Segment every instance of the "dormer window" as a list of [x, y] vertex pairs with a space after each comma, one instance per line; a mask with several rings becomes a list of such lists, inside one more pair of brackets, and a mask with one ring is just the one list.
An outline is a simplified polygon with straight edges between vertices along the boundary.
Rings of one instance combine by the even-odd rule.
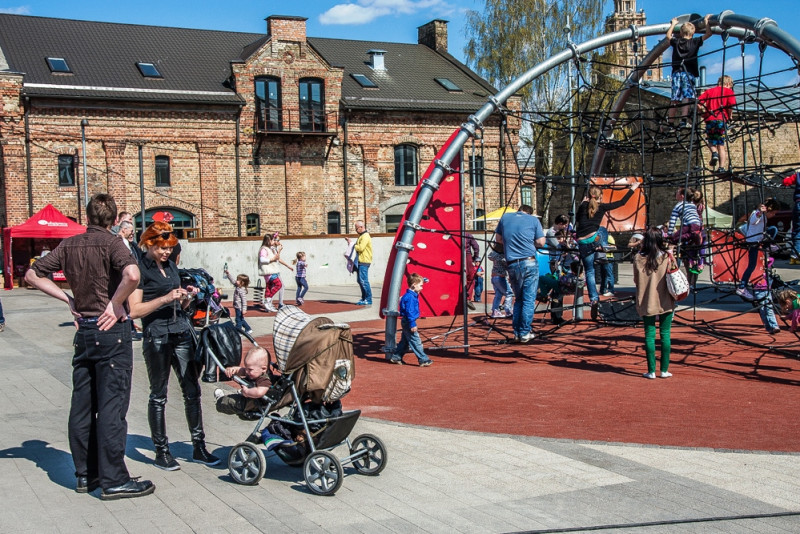
[[378, 86], [371, 80], [362, 74], [351, 74], [351, 77], [356, 81], [364, 88], [377, 88]]
[[139, 70], [143, 77], [148, 78], [164, 78], [158, 69], [155, 64], [151, 63], [138, 62], [136, 64]]
[[438, 83], [448, 91], [453, 92], [462, 92], [462, 89], [455, 84], [455, 83], [450, 80], [446, 78], [435, 78], [435, 81]]
[[72, 73], [72, 72], [67, 62], [64, 58], [52, 57], [47, 57], [46, 60], [49, 67], [51, 73]]

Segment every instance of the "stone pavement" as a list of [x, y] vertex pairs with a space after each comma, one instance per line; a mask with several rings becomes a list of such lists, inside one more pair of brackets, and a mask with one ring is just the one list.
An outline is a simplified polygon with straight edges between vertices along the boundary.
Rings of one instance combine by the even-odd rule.
[[[157, 488], [153, 496], [119, 501], [100, 501], [98, 494], [80, 495], [73, 491], [75, 479], [65, 430], [70, 396], [72, 322], [65, 306], [34, 290], [17, 289], [0, 293], [8, 325], [0, 335], [0, 498], [4, 506], [0, 519], [0, 532], [160, 532], [518, 532], [576, 532], [601, 529], [613, 532], [679, 533], [690, 532], [800, 532], [800, 455], [763, 452], [722, 451], [563, 440], [443, 430], [362, 418], [351, 436], [368, 431], [382, 438], [388, 449], [388, 466], [379, 477], [364, 477], [347, 469], [343, 485], [334, 497], [317, 497], [306, 490], [300, 469], [291, 468], [269, 454], [267, 473], [259, 485], [251, 487], [233, 484], [225, 464], [213, 469], [187, 461], [191, 448], [176, 380], [171, 380], [167, 420], [173, 450], [183, 469], [167, 473], [154, 467], [146, 415], [147, 383], [139, 342], [135, 344], [134, 386], [129, 414], [128, 465], [133, 475], [153, 480]], [[209, 450], [226, 459], [229, 447], [247, 437], [251, 425], [213, 410], [213, 385], [204, 384], [205, 421]], [[309, 298], [357, 298], [354, 286], [313, 288]], [[378, 317], [375, 306], [331, 319], [351, 322]], [[271, 319], [261, 318], [253, 326], [257, 334], [271, 332]], [[669, 406], [653, 407], [653, 418]], [[347, 455], [343, 446], [334, 451], [340, 457]]]

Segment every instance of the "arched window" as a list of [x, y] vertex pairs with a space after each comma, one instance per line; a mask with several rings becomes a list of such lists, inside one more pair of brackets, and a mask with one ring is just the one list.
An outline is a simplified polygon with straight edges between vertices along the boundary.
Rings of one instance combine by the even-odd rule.
[[324, 88], [323, 81], [319, 79], [308, 78], [299, 80], [300, 131], [322, 132], [325, 131], [324, 98]]
[[395, 185], [402, 186], [415, 186], [418, 181], [417, 150], [416, 146], [408, 144], [396, 145], [394, 149]]
[[75, 186], [75, 157], [72, 155], [58, 155], [58, 186]]
[[336, 211], [331, 211], [327, 213], [327, 234], [341, 234], [341, 216], [340, 212]]
[[161, 155], [155, 157], [155, 183], [156, 187], [168, 187], [171, 185], [170, 180], [170, 157]]
[[255, 90], [256, 112], [258, 119], [258, 126], [259, 130], [277, 131], [282, 131], [282, 119], [280, 79], [275, 77], [262, 77], [255, 80]]
[[246, 216], [246, 236], [260, 236], [260, 218], [259, 214], [255, 213], [248, 213]]

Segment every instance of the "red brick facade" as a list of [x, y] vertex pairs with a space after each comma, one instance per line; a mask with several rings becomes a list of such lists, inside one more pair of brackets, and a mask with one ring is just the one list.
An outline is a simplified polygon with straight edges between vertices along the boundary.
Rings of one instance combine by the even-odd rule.
[[[386, 214], [401, 213], [415, 187], [394, 185], [394, 146], [407, 142], [417, 146], [420, 178], [438, 149], [469, 114], [385, 111], [349, 111], [343, 108], [341, 90], [343, 69], [329, 64], [306, 40], [305, 19], [294, 17], [269, 17], [267, 39], [241, 63], [231, 63], [231, 85], [244, 102], [240, 109], [230, 105], [163, 104], [139, 102], [38, 99], [25, 102], [21, 96], [23, 75], [0, 73], [0, 93], [3, 109], [0, 131], [2, 154], [0, 226], [17, 225], [48, 203], [81, 222], [84, 180], [80, 121], [85, 118], [86, 162], [89, 195], [107, 191], [115, 196], [120, 209], [140, 214], [140, 146], [146, 210], [169, 209], [190, 215], [198, 237], [246, 235], [247, 214], [257, 214], [260, 224], [258, 234], [275, 230], [295, 235], [328, 233], [328, 212], [339, 212], [342, 232], [351, 231], [356, 219], [365, 219], [372, 232], [386, 231]], [[280, 80], [283, 120], [289, 126], [282, 132], [260, 131], [256, 114], [255, 79], [266, 75]], [[487, 170], [511, 166], [511, 149], [500, 155], [500, 120], [494, 116], [484, 131], [487, 210], [502, 206], [498, 174]], [[323, 132], [301, 132], [293, 127], [299, 115], [299, 80], [309, 78], [323, 81], [325, 128]], [[59, 186], [58, 155], [74, 155], [76, 185]], [[169, 157], [170, 185], [156, 186], [156, 159], [159, 155]], [[505, 140], [506, 147], [515, 146], [519, 124], [509, 124], [510, 137]], [[472, 191], [464, 193], [471, 214]], [[240, 204], [237, 210], [237, 181]], [[441, 38], [440, 28], [433, 34]], [[30, 140], [26, 148], [26, 130]]]

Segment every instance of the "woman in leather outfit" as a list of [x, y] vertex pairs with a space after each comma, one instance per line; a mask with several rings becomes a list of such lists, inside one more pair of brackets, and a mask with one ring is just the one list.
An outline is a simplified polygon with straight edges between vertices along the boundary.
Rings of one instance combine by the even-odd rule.
[[202, 418], [200, 377], [201, 367], [194, 359], [194, 343], [191, 323], [184, 309], [189, 303], [195, 292], [191, 286], [185, 289], [181, 287], [178, 269], [169, 256], [178, 240], [172, 233], [172, 227], [167, 223], [159, 221], [149, 226], [142, 235], [139, 245], [145, 252], [139, 263], [141, 277], [139, 286], [129, 297], [130, 313], [132, 318], [142, 318], [143, 334], [143, 354], [147, 369], [150, 386], [148, 409], [148, 419], [156, 454], [155, 466], [170, 471], [181, 469], [171, 454], [166, 431], [165, 410], [170, 369], [174, 369], [182, 391], [186, 416], [193, 444], [193, 461], [209, 465], [216, 465], [220, 461], [206, 450]]

